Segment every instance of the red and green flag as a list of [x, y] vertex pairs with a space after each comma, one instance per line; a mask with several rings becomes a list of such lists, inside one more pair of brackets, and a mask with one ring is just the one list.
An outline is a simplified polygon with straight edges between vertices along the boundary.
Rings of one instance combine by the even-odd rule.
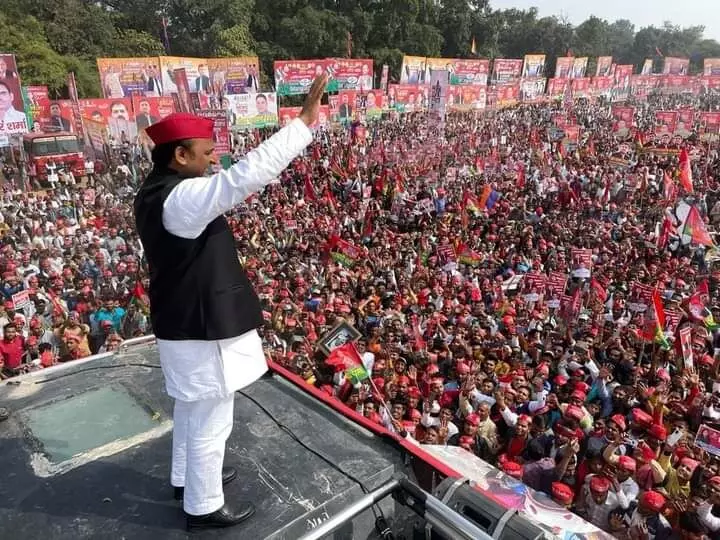
[[353, 385], [369, 378], [369, 374], [363, 363], [358, 350], [353, 342], [349, 342], [332, 350], [330, 354], [326, 360], [326, 364], [334, 368], [336, 372], [343, 371], [345, 376]]

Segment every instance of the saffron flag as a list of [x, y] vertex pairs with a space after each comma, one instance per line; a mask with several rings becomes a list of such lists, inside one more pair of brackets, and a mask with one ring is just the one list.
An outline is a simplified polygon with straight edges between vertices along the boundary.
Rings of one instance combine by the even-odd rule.
[[686, 192], [693, 193], [692, 169], [691, 167], [689, 155], [686, 149], [684, 147], [681, 151], [679, 160], [680, 172], [679, 176], [681, 185]]
[[471, 54], [475, 55], [477, 54], [476, 43], [475, 37], [473, 36], [470, 49]]
[[689, 237], [690, 241], [701, 245], [710, 246], [714, 246], [714, 243], [700, 214], [696, 207], [692, 206], [687, 216], [683, 230], [683, 235]]

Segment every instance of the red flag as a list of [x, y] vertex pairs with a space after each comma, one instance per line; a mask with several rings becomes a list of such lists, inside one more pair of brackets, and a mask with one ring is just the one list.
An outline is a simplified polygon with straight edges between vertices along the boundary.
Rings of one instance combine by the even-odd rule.
[[672, 233], [673, 228], [671, 219], [669, 217], [665, 216], [661, 225], [660, 231], [657, 240], [657, 246], [658, 250], [664, 250], [667, 245], [669, 238], [671, 231]]
[[317, 200], [317, 195], [314, 187], [311, 182], [311, 178], [309, 174], [306, 174], [304, 181], [304, 198], [309, 201], [313, 201]]
[[523, 189], [525, 185], [525, 179], [526, 181], [525, 172], [525, 168], [523, 163], [517, 163], [517, 169], [516, 185], [518, 189]]
[[334, 349], [332, 351], [326, 360], [326, 364], [334, 368], [336, 372], [345, 371], [345, 377], [354, 383], [367, 379], [369, 375], [362, 362], [361, 356], [353, 342], [349, 342]]
[[692, 206], [688, 214], [683, 230], [683, 235], [689, 236], [692, 242], [702, 245], [710, 246], [714, 246], [714, 243], [709, 233], [705, 224], [696, 207]]
[[597, 299], [604, 303], [606, 302], [608, 296], [607, 291], [603, 285], [599, 281], [592, 277], [591, 282], [591, 288], [595, 295]]
[[687, 150], [683, 148], [680, 154], [680, 183], [683, 188], [687, 193], [693, 193], [693, 187], [692, 170], [689, 157]]
[[665, 171], [663, 182], [663, 188], [664, 196], [667, 201], [672, 201], [675, 199], [676, 195], [675, 183], [670, 175], [668, 171]]

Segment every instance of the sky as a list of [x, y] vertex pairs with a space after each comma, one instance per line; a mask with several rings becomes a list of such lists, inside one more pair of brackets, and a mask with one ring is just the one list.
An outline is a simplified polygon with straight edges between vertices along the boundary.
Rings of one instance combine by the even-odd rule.
[[539, 16], [563, 15], [576, 26], [592, 15], [611, 21], [623, 18], [631, 21], [636, 26], [636, 30], [649, 25], [660, 26], [666, 19], [681, 26], [705, 25], [705, 37], [720, 40], [720, 1], [715, 0], [583, 0], [490, 0], [491, 6], [496, 9], [516, 8], [526, 9], [534, 6], [538, 8]]

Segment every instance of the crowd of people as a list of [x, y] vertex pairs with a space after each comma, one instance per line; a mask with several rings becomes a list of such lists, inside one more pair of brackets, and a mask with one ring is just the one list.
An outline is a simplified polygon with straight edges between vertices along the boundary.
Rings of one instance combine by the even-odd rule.
[[[229, 215], [239, 255], [261, 298], [266, 324], [261, 331], [268, 357], [397, 435], [418, 443], [456, 445], [491, 463], [619, 538], [700, 538], [720, 535], [720, 390], [715, 353], [720, 306], [713, 227], [720, 218], [718, 139], [701, 138], [695, 129], [686, 139], [653, 145], [651, 134], [655, 111], [690, 105], [699, 111], [717, 109], [714, 99], [655, 95], [636, 105], [635, 129], [621, 142], [614, 130], [610, 103], [583, 100], [450, 115], [441, 123], [427, 113], [391, 115], [372, 124], [317, 131], [315, 143], [278, 180]], [[116, 348], [126, 339], [152, 332], [147, 316], [146, 276], [141, 245], [133, 228], [132, 197], [147, 168], [141, 151], [117, 155], [92, 179], [33, 193], [14, 188], [12, 167], [6, 167], [0, 258], [4, 304], [0, 312], [4, 333], [0, 346], [3, 378]], [[317, 344], [340, 327], [358, 330], [357, 350], [367, 377], [347, 377], [347, 366], [320, 352]], [[253, 131], [237, 137], [235, 160], [269, 136], [270, 131]], [[569, 144], [555, 137], [560, 122], [581, 127], [580, 139]], [[692, 192], [681, 179], [680, 150], [688, 150]]]

